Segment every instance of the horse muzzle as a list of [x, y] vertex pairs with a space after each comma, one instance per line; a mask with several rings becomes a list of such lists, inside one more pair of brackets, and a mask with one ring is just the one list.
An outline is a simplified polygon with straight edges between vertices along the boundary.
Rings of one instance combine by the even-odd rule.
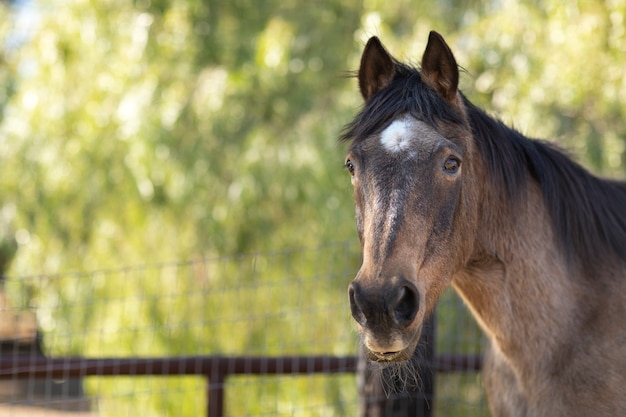
[[398, 362], [410, 359], [419, 339], [421, 326], [417, 319], [420, 306], [420, 297], [417, 287], [407, 279], [394, 277], [382, 287], [363, 285], [356, 279], [349, 285], [349, 296], [352, 315], [357, 323], [364, 344], [370, 353], [369, 359], [379, 362]]

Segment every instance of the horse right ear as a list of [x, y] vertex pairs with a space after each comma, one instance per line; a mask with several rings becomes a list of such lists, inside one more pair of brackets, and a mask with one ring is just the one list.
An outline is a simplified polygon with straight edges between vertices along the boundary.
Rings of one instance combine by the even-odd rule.
[[395, 66], [393, 58], [385, 49], [380, 41], [377, 37], [373, 37], [368, 40], [361, 58], [360, 67], [358, 73], [358, 80], [361, 93], [365, 101], [369, 100], [372, 96], [385, 87], [391, 82], [395, 73]]
[[421, 76], [423, 81], [432, 87], [445, 99], [449, 102], [454, 102], [457, 98], [457, 92], [459, 80], [459, 73], [456, 61], [449, 47], [442, 36], [435, 31], [431, 31], [429, 37], [422, 61]]

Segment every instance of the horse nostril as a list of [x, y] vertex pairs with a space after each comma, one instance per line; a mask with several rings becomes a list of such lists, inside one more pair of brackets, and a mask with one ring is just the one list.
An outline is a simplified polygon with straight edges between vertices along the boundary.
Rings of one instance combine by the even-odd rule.
[[351, 312], [353, 317], [359, 325], [372, 328], [376, 327], [389, 328], [398, 326], [403, 327], [409, 327], [416, 316], [419, 309], [419, 294], [416, 286], [407, 280], [402, 279], [400, 283], [392, 284], [387, 288], [378, 288], [370, 289], [361, 287], [358, 282], [353, 281], [348, 288]]
[[399, 287], [398, 293], [395, 305], [393, 307], [393, 315], [395, 322], [399, 325], [406, 327], [412, 323], [419, 309], [419, 298], [417, 290], [412, 284], [406, 284]]
[[349, 296], [351, 312], [354, 319], [362, 326], [364, 326], [367, 320], [363, 311], [359, 304], [358, 299], [359, 286], [353, 282], [349, 285]]

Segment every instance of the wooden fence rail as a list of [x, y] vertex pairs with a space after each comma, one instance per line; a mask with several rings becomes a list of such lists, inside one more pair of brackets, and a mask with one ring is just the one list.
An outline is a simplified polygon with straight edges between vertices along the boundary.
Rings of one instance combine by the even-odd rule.
[[[52, 358], [25, 355], [21, 356], [0, 357], [0, 379], [46, 378], [61, 379], [95, 376], [202, 376], [207, 379], [207, 417], [222, 417], [224, 413], [224, 391], [226, 378], [235, 375], [268, 375], [353, 373], [357, 371], [358, 356], [303, 356], [261, 357], [239, 356], [234, 357], [214, 356], [163, 357], [147, 358], [88, 358], [74, 357]], [[467, 372], [478, 371], [482, 366], [481, 356], [437, 355], [433, 363], [424, 365], [430, 367], [436, 372]]]

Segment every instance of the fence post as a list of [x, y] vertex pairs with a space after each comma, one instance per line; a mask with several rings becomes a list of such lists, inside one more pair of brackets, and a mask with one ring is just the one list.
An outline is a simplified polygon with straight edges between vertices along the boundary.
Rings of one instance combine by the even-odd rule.
[[399, 374], [395, 366], [381, 368], [368, 363], [361, 350], [357, 372], [360, 402], [360, 417], [431, 417], [433, 409], [435, 374], [434, 364], [435, 346], [435, 324], [434, 313], [425, 322], [420, 341], [412, 359], [418, 371], [417, 377], [403, 378], [408, 375]]
[[223, 358], [214, 358], [211, 362], [210, 372], [206, 373], [207, 393], [207, 417], [223, 417], [224, 413], [224, 406], [225, 382], [226, 376], [222, 369]]

